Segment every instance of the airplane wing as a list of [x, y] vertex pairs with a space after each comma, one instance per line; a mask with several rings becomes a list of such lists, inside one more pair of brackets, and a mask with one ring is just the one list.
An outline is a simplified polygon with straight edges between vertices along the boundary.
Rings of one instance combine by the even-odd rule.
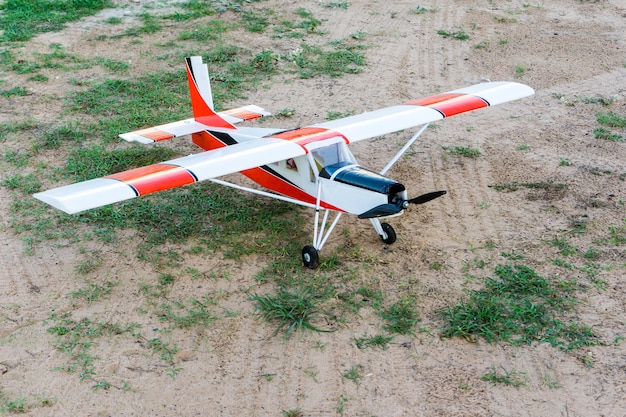
[[[190, 118], [185, 120], [170, 123], [119, 135], [120, 138], [130, 142], [137, 142], [145, 144], [171, 139], [177, 137], [199, 132], [211, 128], [193, 119], [195, 118]], [[234, 124], [253, 119], [270, 115], [271, 113], [256, 105], [249, 105], [217, 113], [222, 118], [228, 122]]]
[[151, 193], [177, 187], [199, 181], [209, 179], [279, 161], [300, 156], [305, 154], [304, 148], [292, 142], [273, 138], [260, 138], [168, 161], [126, 171], [104, 177], [64, 186], [34, 194], [34, 197], [63, 211], [70, 214], [130, 199]]
[[349, 143], [355, 142], [429, 123], [448, 117], [467, 112], [523, 98], [534, 94], [534, 90], [523, 84], [512, 82], [487, 82], [412, 101], [398, 105], [310, 126], [321, 131], [328, 130], [336, 132], [344, 136]]

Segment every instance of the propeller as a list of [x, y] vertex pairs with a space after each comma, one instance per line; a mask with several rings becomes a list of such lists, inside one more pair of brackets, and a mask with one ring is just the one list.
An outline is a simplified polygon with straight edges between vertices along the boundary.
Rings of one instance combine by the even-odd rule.
[[408, 200], [398, 198], [393, 202], [380, 205], [373, 208], [357, 216], [360, 219], [365, 219], [390, 216], [398, 213], [407, 208], [408, 208], [409, 204], [423, 204], [441, 196], [445, 195], [448, 191], [442, 190], [427, 193]]

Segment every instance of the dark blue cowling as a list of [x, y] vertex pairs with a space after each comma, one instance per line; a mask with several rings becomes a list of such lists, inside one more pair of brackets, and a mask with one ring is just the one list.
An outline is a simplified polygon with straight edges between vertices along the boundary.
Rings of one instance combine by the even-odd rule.
[[[333, 180], [346, 184], [369, 190], [388, 195], [391, 203], [391, 198], [397, 194], [405, 190], [404, 185], [384, 176], [356, 165], [339, 172]], [[348, 162], [340, 162], [325, 167], [320, 171], [320, 176], [324, 178], [330, 179], [335, 172], [341, 168], [351, 164]]]

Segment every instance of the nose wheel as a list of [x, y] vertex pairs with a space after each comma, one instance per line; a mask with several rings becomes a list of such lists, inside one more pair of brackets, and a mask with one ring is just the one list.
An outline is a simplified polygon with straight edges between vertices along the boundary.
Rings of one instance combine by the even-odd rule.
[[386, 223], [381, 223], [381, 227], [384, 234], [380, 235], [382, 241], [387, 244], [393, 244], [396, 240], [396, 233], [394, 229], [390, 224]]
[[319, 265], [319, 257], [318, 250], [314, 247], [310, 245], [306, 245], [302, 250], [302, 260], [305, 267], [312, 269], [316, 269]]

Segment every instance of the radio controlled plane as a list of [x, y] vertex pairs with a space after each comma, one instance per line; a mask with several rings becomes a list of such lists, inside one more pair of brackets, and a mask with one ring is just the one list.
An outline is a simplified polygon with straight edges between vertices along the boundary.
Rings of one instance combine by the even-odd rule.
[[[259, 106], [251, 105], [221, 112], [214, 111], [208, 68], [200, 56], [185, 59], [193, 113], [193, 118], [119, 135], [126, 141], [148, 144], [188, 135], [204, 152], [53, 189], [35, 194], [36, 198], [70, 214], [205, 180], [266, 196], [310, 207], [315, 209], [312, 243], [302, 248], [302, 261], [307, 268], [316, 268], [319, 264], [319, 252], [324, 246], [343, 213], [356, 215], [361, 219], [368, 219], [384, 243], [391, 244], [397, 239], [392, 226], [382, 220], [401, 215], [410, 204], [422, 204], [444, 195], [447, 191], [436, 191], [410, 198], [403, 184], [385, 176], [388, 171], [426, 129], [430, 123], [451, 116], [523, 98], [535, 94], [532, 88], [516, 82], [487, 82], [377, 110], [308, 126], [288, 130], [256, 127], [236, 127], [241, 122], [271, 115]], [[382, 170], [377, 173], [360, 166], [348, 148], [349, 144], [414, 127], [420, 127]], [[234, 172], [240, 172], [269, 191], [255, 189], [227, 182], [217, 178]]]

